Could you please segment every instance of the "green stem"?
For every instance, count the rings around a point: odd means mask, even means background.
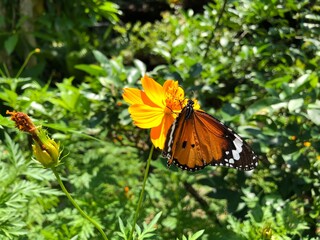
[[[3,63],[3,68],[5,72],[5,73],[1,70],[0,69],[0,74],[3,78],[8,77],[6,78],[10,78],[10,74],[8,69],[5,63]]]
[[[36,53],[40,52],[40,49],[36,49],[34,50],[28,54],[28,55],[23,64],[16,75],[15,78],[19,78],[19,77],[26,66],[31,57],[34,53]]]
[[[137,208],[134,217],[134,219],[132,227],[128,240],[131,240],[133,236],[133,234],[137,220],[139,215],[140,209],[142,202],[144,194],[144,192],[148,175],[150,166],[150,164],[154,149],[154,146],[152,145],[147,162],[146,168],[144,176],[143,183],[141,191],[139,198]]]
[[[101,234],[104,240],[108,240],[108,239],[104,232],[98,223],[87,215],[80,207],[71,196],[65,187],[58,173],[54,167],[51,168],[58,181],[59,184],[62,190],[66,195],[67,197],[76,209],[78,210],[81,215],[95,226]]]
[[[228,0],[224,0],[223,5],[220,11],[218,18],[212,31],[211,34],[210,38],[208,40],[204,56],[203,58],[205,59],[206,58],[210,48],[211,43],[213,39],[215,32],[219,26],[220,21],[225,10],[226,6]]]

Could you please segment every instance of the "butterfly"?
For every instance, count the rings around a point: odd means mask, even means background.
[[[194,110],[193,106],[194,104],[193,100],[188,100],[187,104],[182,110],[169,129],[166,139],[162,155],[168,159],[167,163],[168,168],[172,163],[184,170],[195,171],[202,169],[208,165],[219,166],[223,166],[233,168],[240,170],[251,170],[258,166],[258,158],[247,143],[237,134],[214,117],[200,110]]]

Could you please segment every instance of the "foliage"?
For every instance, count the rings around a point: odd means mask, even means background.
[[[110,239],[127,239],[141,188],[145,164],[150,146],[147,131],[134,127],[121,97],[122,87],[131,86],[140,87],[139,79],[146,71],[160,82],[169,78],[179,80],[189,97],[196,97],[204,110],[224,121],[247,139],[261,158],[259,168],[251,172],[240,172],[230,169],[208,167],[204,170],[193,174],[172,167],[168,170],[163,159],[154,154],[142,208],[134,235],[144,239],[318,239],[320,228],[320,126],[319,68],[320,62],[320,22],[318,17],[320,6],[314,1],[258,1],[240,0],[227,3],[219,25],[213,29],[224,2],[209,3],[202,14],[177,9],[171,13],[163,13],[163,20],[153,23],[129,23],[122,25],[113,20],[112,29],[117,30],[104,39],[106,33],[95,32],[95,36],[78,22],[91,25],[82,14],[77,20],[69,18],[64,22],[61,17],[86,11],[76,6],[73,14],[64,10],[58,20],[66,24],[65,30],[56,32],[46,28],[50,41],[66,44],[71,38],[77,50],[82,49],[91,56],[89,60],[80,58],[71,64],[76,72],[65,71],[66,61],[54,61],[45,51],[33,56],[38,60],[50,61],[63,67],[58,68],[62,81],[50,81],[50,77],[34,78],[37,71],[29,67],[20,78],[10,77],[2,65],[0,84],[0,126],[0,157],[1,201],[0,236],[15,239],[99,239],[99,233],[79,215],[60,193],[51,173],[31,162],[30,145],[26,136],[17,132],[4,114],[6,109],[27,112],[40,125],[44,126],[63,147],[65,156],[59,169],[69,190],[81,207],[101,224]],[[20,47],[13,47],[14,42],[3,46],[13,59],[18,58]],[[56,51],[58,60],[74,50],[71,46],[62,52]],[[50,17],[46,15],[36,20],[47,19],[39,27],[39,34]],[[18,72],[20,65],[13,61],[13,72]],[[44,38],[39,43],[45,50],[48,45]],[[109,39],[109,47],[102,47],[105,39]],[[52,70],[43,65],[44,72]],[[92,9],[100,8],[98,3]]]
[[[0,236],[10,239],[28,234],[27,227],[33,225],[39,226],[47,220],[43,213],[48,209],[57,207],[59,201],[58,197],[61,193],[47,184],[54,178],[50,172],[40,168],[34,161],[26,160],[31,156],[25,156],[17,144],[13,142],[9,135],[5,133],[5,140],[1,146],[1,171],[0,169],[1,182],[0,203],[1,201]]]
[[[23,61],[27,53],[37,47],[41,47],[42,52],[37,58],[33,58],[29,63],[29,68],[24,72],[25,76],[40,77],[50,78],[55,80],[59,80],[63,79],[64,74],[71,75],[77,75],[80,79],[79,73],[74,69],[74,65],[90,61],[91,58],[90,51],[97,48],[105,49],[109,49],[109,45],[100,43],[109,41],[111,36],[113,25],[119,22],[120,11],[118,5],[110,1],[93,0],[77,1],[54,1],[26,0],[23,4],[28,7],[22,8],[17,1],[3,1],[0,5],[2,10],[0,20],[0,28],[2,32],[0,36],[0,42],[5,46],[0,55],[0,60],[8,66],[0,69],[8,72],[7,76],[14,76],[16,70],[14,67]]]
[[[155,226],[161,215],[161,212],[155,216],[149,224],[143,223],[143,231],[137,224],[135,227],[136,236],[133,236],[134,239],[138,239],[141,240],[146,239],[150,239],[150,237],[152,237],[151,239],[155,239],[155,233],[153,233],[156,229],[156,227]],[[120,231],[122,232],[117,232],[118,235],[122,238],[126,240],[128,239],[127,236],[131,228],[130,224],[129,223],[127,227],[124,226],[123,222],[120,217],[119,219],[119,223]]]

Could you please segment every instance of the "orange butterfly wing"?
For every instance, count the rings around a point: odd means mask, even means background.
[[[199,170],[208,165],[217,165],[235,168],[242,170],[250,170],[258,166],[257,157],[253,152],[247,143],[243,140],[234,132],[212,116],[202,111],[193,110],[193,102],[190,100],[187,106],[185,107],[169,129],[163,153],[163,156],[168,157],[168,167],[173,163],[180,167],[181,169],[194,171]]]

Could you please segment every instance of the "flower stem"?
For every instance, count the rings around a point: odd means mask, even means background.
[[[203,58],[205,59],[206,58],[208,53],[210,49],[210,45],[213,39],[215,33],[219,26],[220,20],[221,20],[226,7],[227,1],[229,0],[224,0],[222,8],[220,10],[218,18],[213,29],[211,33],[211,35],[208,40],[204,56]]]
[[[26,66],[31,57],[34,53],[39,53],[40,51],[40,49],[36,48],[36,49],[29,53],[23,64],[16,75],[15,78],[19,78],[20,75]]]
[[[132,226],[132,227],[128,240],[131,240],[133,236],[133,234],[138,217],[144,194],[144,192],[148,175],[149,171],[150,164],[154,149],[154,146],[152,145],[147,162],[147,163],[144,176],[142,188],[140,194],[136,211],[134,216],[134,220]]]
[[[67,197],[73,205],[79,212],[82,216],[93,224],[101,234],[104,240],[108,240],[108,239],[104,232],[98,223],[86,214],[75,201],[71,196],[65,187],[57,171],[56,172],[56,168],[53,167],[51,168],[58,181],[59,184],[62,190],[66,195]]]

